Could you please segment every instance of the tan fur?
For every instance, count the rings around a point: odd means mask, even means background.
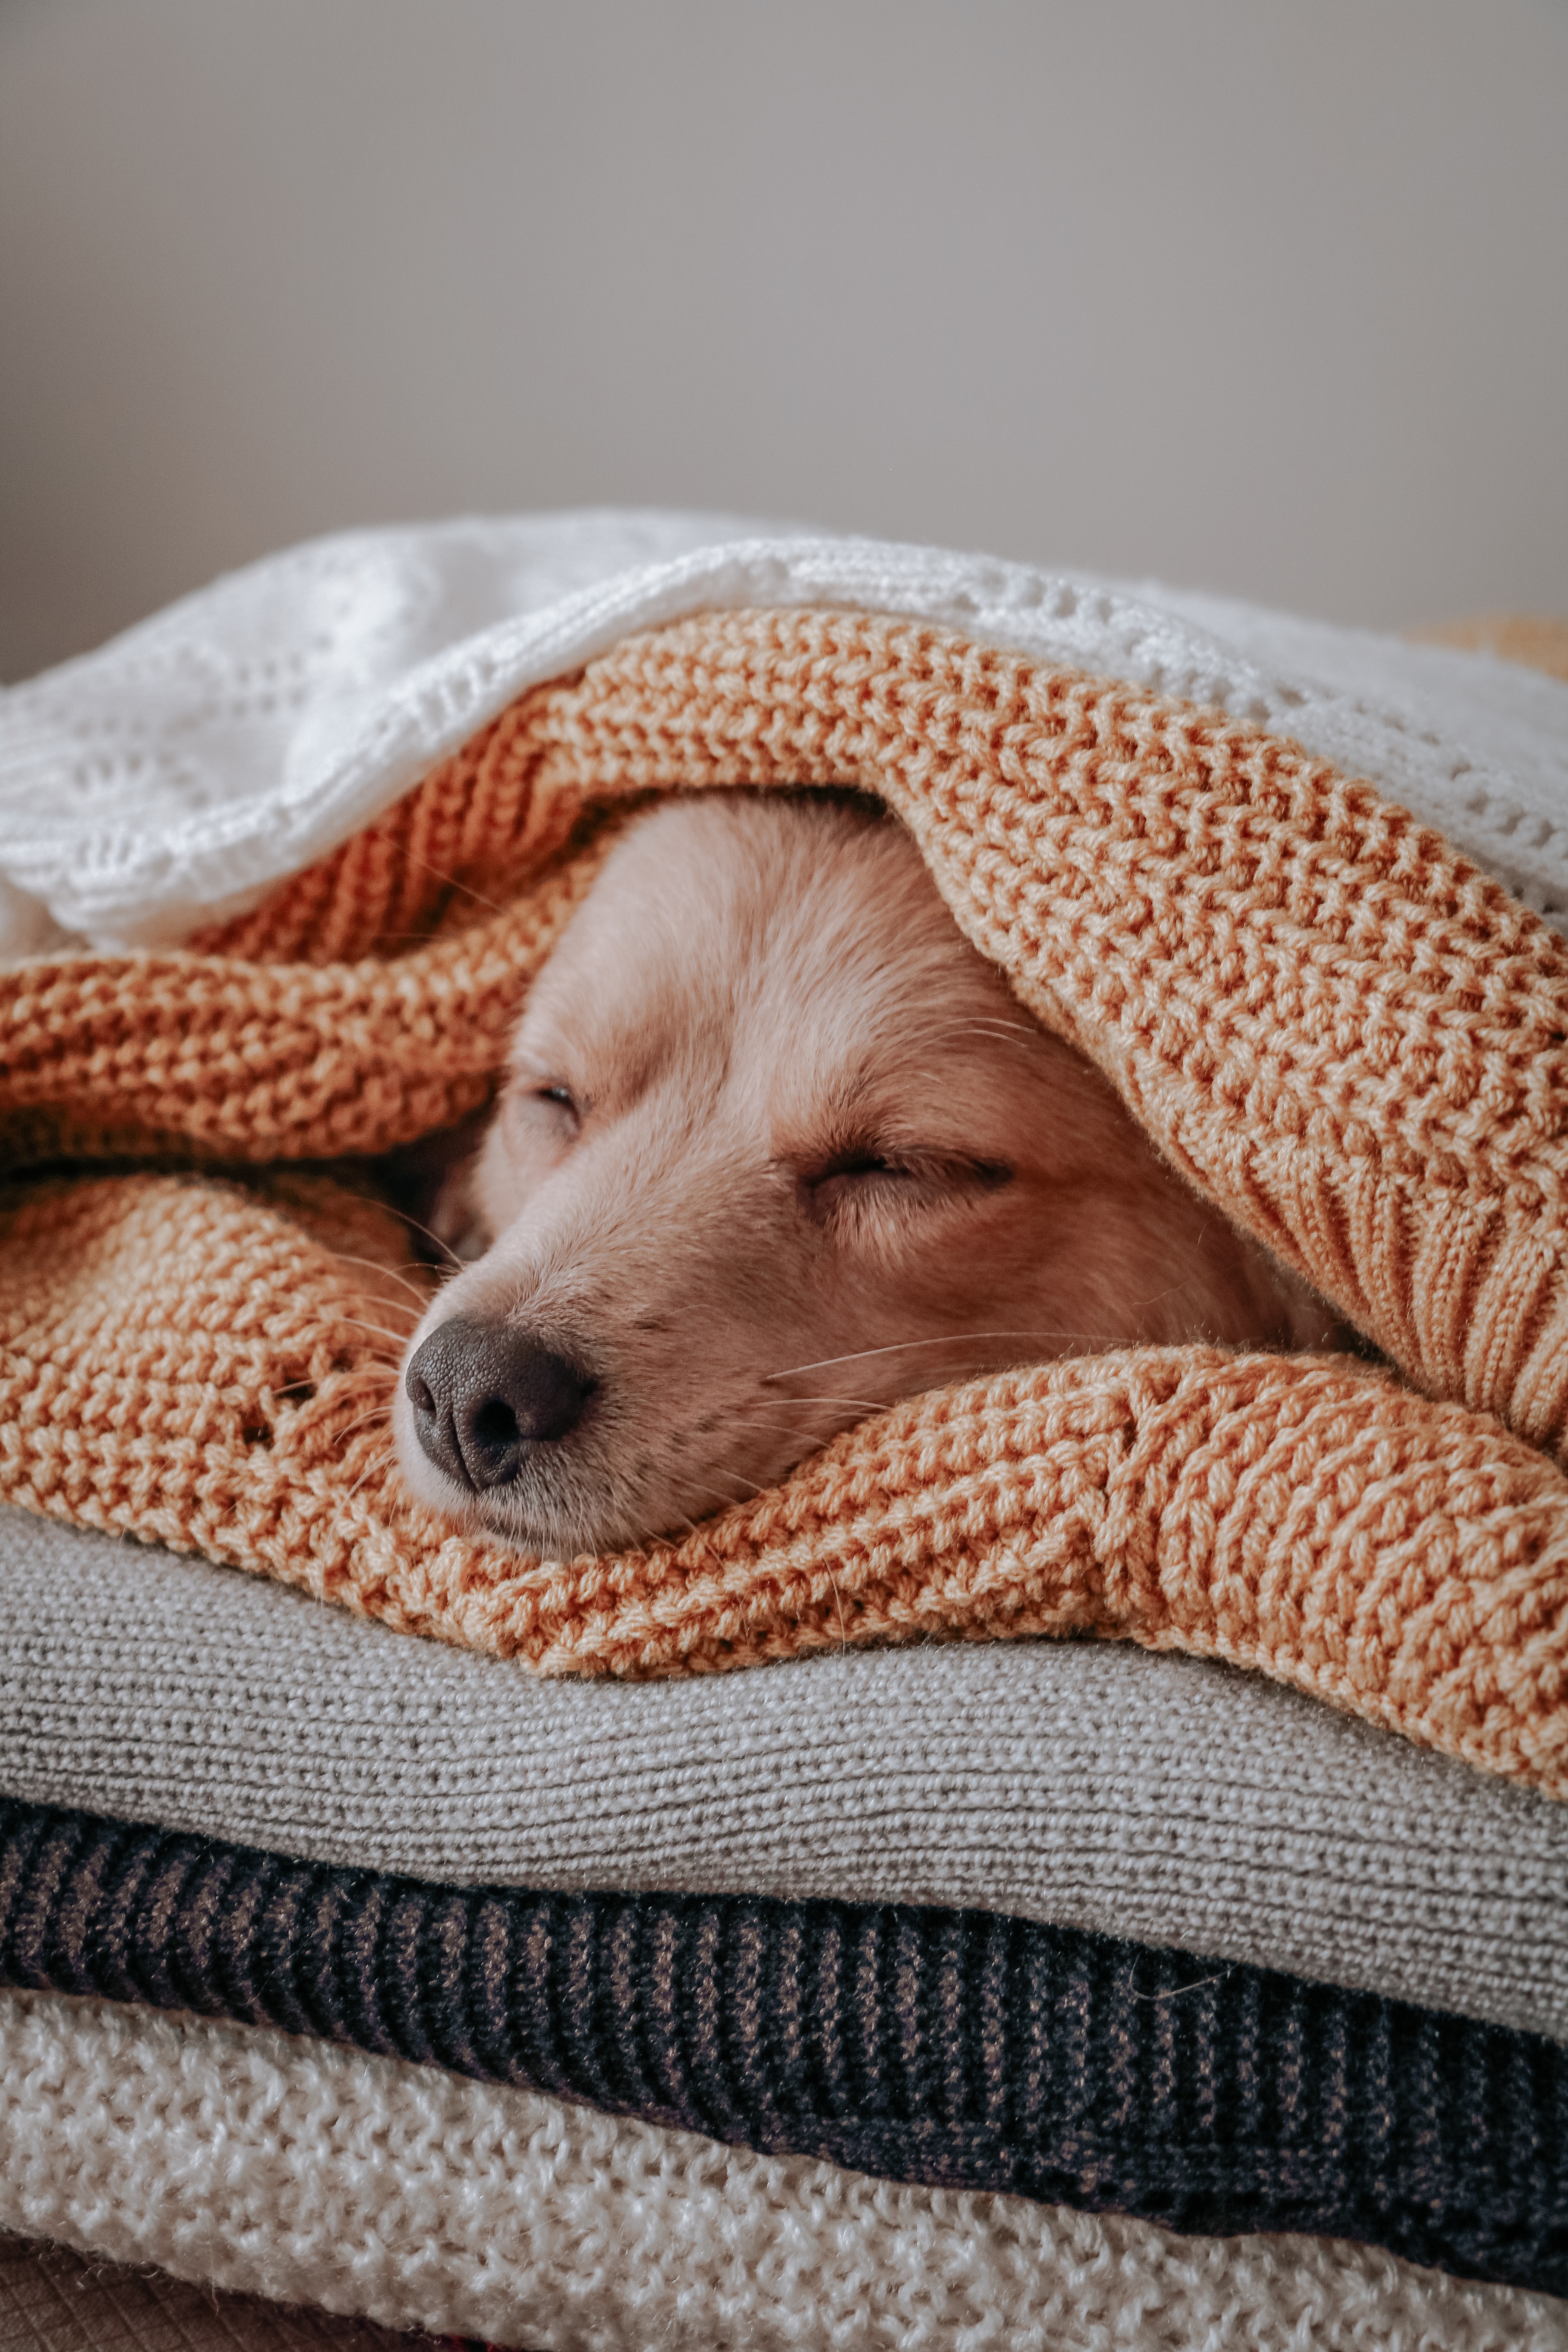
[[[407,1352],[454,1314],[527,1331],[595,1381],[581,1422],[557,1441],[532,1444],[516,1479],[475,1499],[424,1456],[401,1389],[396,1427],[402,1473],[416,1496],[534,1549],[607,1549],[687,1524],[773,1481],[836,1432],[897,1397],[1017,1363],[1142,1342],[1317,1347],[1342,1338],[1329,1311],[1171,1171],[1100,1074],[1025,1013],[1000,973],[963,940],[901,826],[827,797],[712,793],[658,808],[620,841],[532,990],[500,1105],[477,1161],[440,1213],[482,1255],[445,1286]]]

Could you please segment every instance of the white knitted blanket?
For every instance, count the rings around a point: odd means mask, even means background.
[[[1499,661],[1286,618],[1213,598],[1122,586],[942,551],[780,532],[718,517],[608,511],[454,522],[348,534],[307,544],[217,582],[91,654],[0,696],[0,957],[83,942],[100,949],[175,943],[199,922],[235,912],[365,824],[527,686],[571,669],[627,633],[700,608],[822,605],[913,614],[1044,663],[1117,677],[1250,719],[1299,740],[1434,824],[1541,912],[1568,927],[1568,686]]]
[[[1293,2236],[1184,2238],[1146,2222],[994,2196],[895,2185],[808,2158],[770,2157],[516,2090],[241,2026],[26,1993],[0,1992],[0,2226],[248,2293],[553,2352],[1568,2352],[1568,2303],[1506,2287],[1462,2282],[1357,2244]]]

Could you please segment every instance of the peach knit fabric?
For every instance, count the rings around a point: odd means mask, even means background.
[[[856,614],[709,614],[627,641],[576,676],[529,692],[374,827],[187,952],[37,963],[0,976],[0,1141],[13,1161],[165,1153],[226,1165],[226,1173],[40,1175],[9,1189],[0,1224],[0,1495],[262,1570],[409,1628],[513,1654],[542,1670],[662,1673],[743,1664],[859,1639],[1086,1631],[1235,1658],[1485,1766],[1568,1791],[1568,1283],[1563,1271],[1568,947],[1434,834],[1292,744],[1134,688],[1032,667],[924,626]],[[914,1400],[851,1430],[781,1486],[672,1544],[606,1559],[537,1563],[450,1532],[404,1499],[390,1471],[383,1412],[415,1299],[401,1229],[359,1187],[282,1163],[369,1156],[449,1122],[484,1100],[528,983],[588,882],[617,807],[671,788],[850,782],[880,793],[910,827],[955,918],[1040,1019],[1087,1050],[1192,1181],[1327,1293],[1405,1376],[1338,1360],[1152,1349],[1067,1362]]]

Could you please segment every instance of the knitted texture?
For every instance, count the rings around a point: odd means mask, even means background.
[[[818,2162],[765,2157],[524,2093],[258,2031],[40,1996],[0,1995],[0,2225],[42,2232],[115,2261],[147,2262],[236,2290],[568,2352],[959,2352],[977,2343],[1005,2352],[1100,2352],[1112,2343],[1156,2352],[1564,2352],[1568,2304],[1514,2289],[1458,2282],[1359,2245],[1292,2237],[1189,2240],[1131,2220],[1087,2215],[1008,2198],[891,2186]]]
[[[809,2155],[898,2179],[1119,2210],[1192,2231],[1300,2231],[1372,2241],[1409,2260],[1561,2294],[1568,2292],[1568,2053],[1544,2039],[1177,1953],[974,1912],[654,1895],[572,1896],[440,1888],[8,1802],[0,1805],[0,1983],[224,2015],[564,2095],[769,2151]]]
[[[1348,1365],[1151,1351],[1012,1375],[881,1416],[683,1546],[562,1568],[451,1538],[400,1500],[361,1423],[391,1377],[346,1272],[256,1198],[141,1178],[32,1192],[6,1220],[3,1486],[18,1501],[274,1571],[405,1625],[495,1647],[544,1667],[663,1672],[903,1633],[1098,1631],[1237,1658],[1492,1769],[1567,1789],[1568,1487],[1549,1464],[1568,1416],[1568,1297],[1562,1255],[1568,954],[1554,934],[1407,816],[1288,743],[1133,688],[1052,674],[907,624],[793,614],[708,617],[622,646],[572,679],[533,690],[426,783],[386,836],[290,885],[214,954],[67,960],[5,976],[5,1108],[16,1152],[172,1144],[239,1161],[376,1151],[451,1120],[483,1099],[527,982],[576,899],[592,858],[555,858],[510,908],[409,949],[406,931],[442,925],[473,868],[408,882],[410,828],[515,876],[520,844],[564,844],[590,802],[702,784],[852,782],[879,792],[909,824],[959,922],[1038,1015],[1097,1058],[1163,1150],[1217,1204],[1309,1276],[1437,1405]],[[347,961],[268,963],[318,930]]]
[[[0,958],[58,946],[169,947],[340,846],[528,688],[574,671],[630,634],[700,612],[784,606],[908,615],[1051,668],[1122,678],[1288,736],[1436,826],[1559,928],[1568,927],[1568,694],[1558,681],[1468,655],[1331,626],[1190,592],[1053,573],[978,554],[795,533],[731,517],[601,509],[462,520],[347,533],[283,551],[218,581],[87,656],[0,695]]]
[[[1254,1674],[1120,1643],[1027,1642],[851,1649],[757,1674],[635,1683],[539,1678],[450,1645],[409,1641],[268,1582],[0,1508],[0,1793],[338,1864],[463,1885],[746,1894],[978,1907],[1179,1948],[1568,2038],[1568,1807],[1381,1732]]]

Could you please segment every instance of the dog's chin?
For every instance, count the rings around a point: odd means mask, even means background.
[[[398,1433],[397,1478],[408,1498],[443,1519],[458,1534],[495,1539],[520,1555],[559,1559],[625,1550],[647,1540],[657,1521],[655,1515],[616,1513],[603,1496],[571,1492],[573,1481],[562,1479],[565,1493],[555,1490],[555,1482],[524,1474],[501,1489],[477,1495],[457,1485],[424,1455],[415,1438]]]
[[[546,1498],[520,1490],[521,1483],[502,1493],[469,1499],[469,1531],[482,1532],[521,1554],[557,1559],[603,1555],[637,1548],[647,1536],[643,1528],[569,1499]]]

